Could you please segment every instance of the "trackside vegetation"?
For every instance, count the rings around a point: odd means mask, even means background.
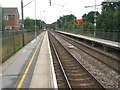
[[[101,5],[102,5],[102,9],[101,13],[97,12],[96,13],[96,37],[110,40],[120,42],[120,36],[119,38],[120,34],[120,1],[118,2],[102,2]],[[76,18],[73,14],[69,15],[65,15],[61,17],[57,20],[58,21],[53,23],[53,24],[57,24],[59,28],[59,30],[60,30],[72,33],[81,34],[89,36],[93,36],[95,27],[94,26],[95,20],[94,22],[95,18],[95,11],[90,11],[89,13],[85,14],[82,16],[83,24],[82,26],[77,24],[76,19]]]

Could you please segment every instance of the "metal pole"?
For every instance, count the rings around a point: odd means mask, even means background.
[[[37,36],[36,31],[36,0],[35,3],[35,38]]]
[[[65,25],[66,20],[65,22],[65,16],[64,19],[64,33],[65,31],[65,27],[66,23]]]
[[[94,15],[95,18],[94,23],[95,21],[94,26],[94,37],[96,37],[96,16],[97,18],[96,13],[96,0],[95,1],[95,17]]]
[[[49,0],[50,5],[51,7],[51,0]]]
[[[23,0],[21,0],[21,8],[22,20],[22,39],[23,47],[25,45],[24,38],[24,22],[23,9]]]
[[[40,12],[40,30],[41,28],[41,10]]]
[[[45,13],[45,11],[42,12],[44,12],[43,16],[44,22],[46,20]],[[46,27],[44,23],[42,23],[43,29],[46,29]]]
[[[72,31],[74,34],[75,24],[75,19],[74,17],[74,21],[72,27]],[[73,14],[75,16],[75,12],[74,11],[70,11],[70,14]]]

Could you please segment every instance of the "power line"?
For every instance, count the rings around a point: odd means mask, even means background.
[[[33,0],[27,4],[23,6],[23,8],[30,4],[34,1],[36,0]]]
[[[65,4],[62,5],[65,7],[67,5],[70,0],[66,0]],[[63,11],[63,7],[59,12],[58,15]]]
[[[28,5],[30,10],[31,10],[32,14],[34,15],[35,12],[34,11],[31,6],[31,4]],[[27,0],[27,1],[28,1],[29,0]]]

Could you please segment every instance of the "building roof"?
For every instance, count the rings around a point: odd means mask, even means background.
[[[7,7],[3,8],[2,9],[4,14],[7,15],[14,15],[18,13],[19,15],[18,9],[15,7],[11,8]]]

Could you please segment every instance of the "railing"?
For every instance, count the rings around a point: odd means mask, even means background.
[[[0,53],[2,56],[2,64],[4,62],[10,57],[14,54],[20,49],[24,46],[23,45],[22,41],[23,43],[22,39],[23,41],[22,36],[22,31],[21,30],[17,31],[13,30],[7,30],[9,31],[0,32],[1,34],[2,32],[2,37],[0,38],[2,41],[2,52],[0,52]],[[29,31],[25,30],[24,33],[24,39],[25,45],[31,41],[33,38],[34,40],[35,34],[35,32],[33,31]],[[37,35],[38,35],[43,31],[41,30],[37,30],[36,33],[37,31]]]
[[[107,31],[100,29],[102,30],[98,29],[100,30],[96,30],[96,37],[99,38],[113,41],[120,42],[120,30],[114,30],[110,31],[112,30],[107,30]],[[69,29],[58,29],[61,31],[69,32],[70,33],[79,34],[87,36],[94,37],[94,30],[87,30],[73,29],[69,30],[71,29],[67,30]]]

